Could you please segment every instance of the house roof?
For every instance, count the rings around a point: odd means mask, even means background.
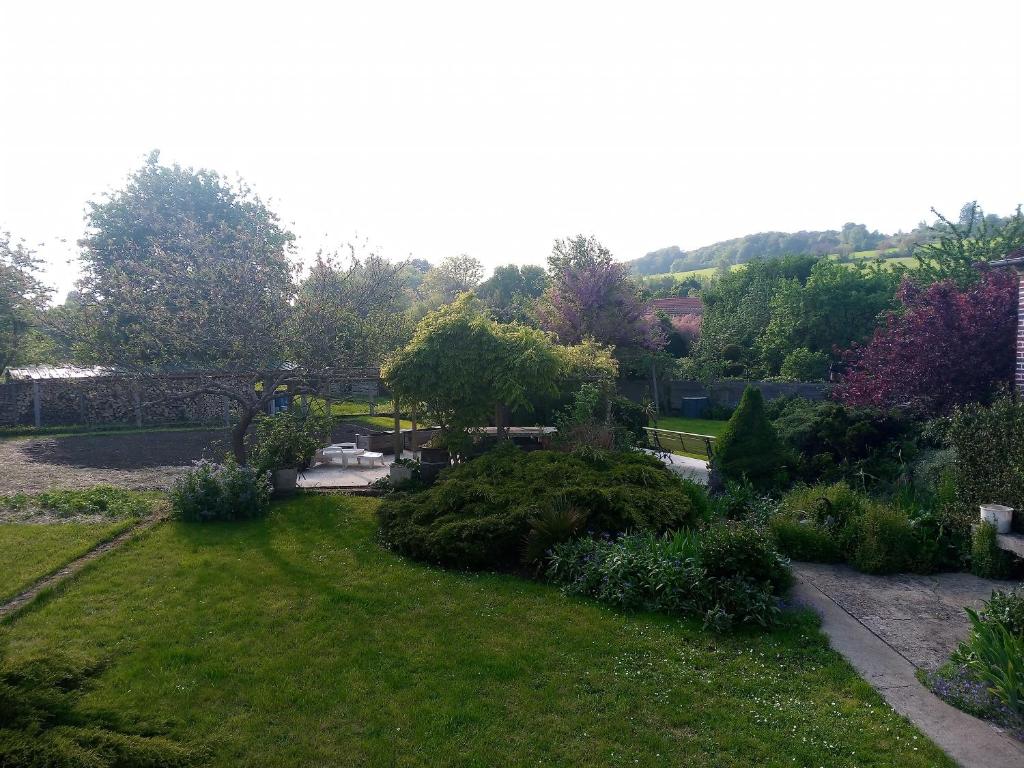
[[[702,300],[698,297],[670,297],[666,298],[653,299],[648,306],[650,310],[663,312],[669,316],[692,315],[698,315],[703,314],[703,305]]]

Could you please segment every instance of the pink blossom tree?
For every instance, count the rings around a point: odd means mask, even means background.
[[[856,345],[845,353],[846,372],[834,395],[845,404],[884,407],[906,404],[931,414],[947,413],[958,404],[987,399],[998,383],[1011,381],[1014,370],[1018,282],[1015,274],[1005,269],[984,273],[979,282],[967,288],[959,288],[951,281],[942,281],[923,288],[905,279],[896,295],[903,306],[901,311],[890,312],[867,345]]]

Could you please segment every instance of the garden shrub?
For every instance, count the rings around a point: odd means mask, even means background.
[[[307,414],[289,411],[270,416],[263,416],[255,421],[256,444],[251,456],[251,463],[259,473],[288,468],[304,470],[311,465],[316,451],[329,441],[331,433],[331,421],[329,417],[311,412]]]
[[[112,715],[96,714],[79,709],[78,704],[90,680],[100,670],[72,666],[61,660],[39,658],[14,665],[0,655],[0,766],[28,768],[182,768],[200,763],[198,752],[159,735],[144,734],[142,728],[127,728]]]
[[[654,610],[677,615],[702,617],[706,625],[722,630],[736,624],[772,625],[778,614],[776,597],[789,587],[791,577],[786,563],[758,531],[749,525],[722,524],[701,532],[681,531],[671,536],[632,534],[615,540],[583,538],[556,545],[549,554],[547,576],[570,593],[589,596],[623,610]]]
[[[199,462],[176,482],[171,492],[172,506],[178,518],[188,521],[235,520],[255,518],[264,515],[269,507],[271,489],[268,475],[249,466],[239,466],[230,456],[222,465],[205,462]]]
[[[863,513],[852,518],[843,530],[844,547],[850,564],[862,572],[876,574],[907,572],[927,572],[931,569],[909,517],[905,511],[882,503],[875,503],[868,506]]]
[[[655,458],[642,453],[522,451],[505,444],[473,460],[444,471],[435,486],[415,493],[397,493],[384,500],[378,511],[382,541],[402,555],[447,566],[472,569],[511,569],[521,562],[524,539],[531,531],[531,522],[556,505],[571,507],[586,516],[582,530],[594,533],[619,533],[627,531],[662,532],[692,525],[708,516],[708,503],[701,488],[672,474]]]
[[[739,405],[730,419],[725,431],[716,443],[712,464],[714,470],[726,482],[748,481],[758,490],[769,490],[778,487],[785,482],[787,475],[786,467],[789,462],[789,458],[765,413],[763,397],[759,389],[747,386]]]
[[[1000,621],[984,620],[972,609],[966,607],[972,626],[971,636],[956,650],[955,658],[964,664],[977,679],[985,683],[991,692],[1013,712],[1024,716],[1024,637],[1011,632]]]
[[[980,504],[999,503],[1024,511],[1024,474],[1019,470],[1024,463],[1024,402],[1006,394],[995,400],[990,407],[975,403],[956,409],[949,423],[948,438],[957,452],[953,470],[958,502],[972,521],[977,519]],[[1014,529],[1024,531],[1021,522],[1024,515],[1014,515]]]
[[[617,396],[611,399],[611,414],[613,421],[637,442],[642,441],[645,437],[644,428],[649,425],[650,417],[648,408],[621,396]]]
[[[1024,638],[1024,587],[1018,587],[1007,591],[995,590],[979,614],[983,621],[990,622],[994,621],[1002,624],[1011,633]]]
[[[828,369],[829,357],[825,352],[813,352],[806,348],[796,348],[789,352],[782,361],[779,372],[783,378],[800,381],[819,381],[825,378]]]
[[[847,407],[831,401],[813,401],[802,398],[792,397],[774,400],[765,407],[781,441],[794,456],[791,472],[795,479],[810,483],[845,480],[865,485],[890,484],[897,480],[916,451],[918,426],[910,416],[896,411]]]
[[[83,515],[90,515],[114,518],[142,517],[150,514],[158,500],[157,494],[129,490],[107,485],[98,485],[88,489],[64,489],[44,491],[34,495],[18,494],[11,496],[0,496],[0,508],[18,510],[34,508],[58,517],[71,517]]]
[[[811,520],[801,520],[786,516],[780,515],[771,520],[770,528],[778,549],[788,557],[800,561],[830,563],[843,562],[844,556],[834,534]]]
[[[1010,573],[1012,565],[1011,555],[998,547],[997,540],[997,528],[989,522],[981,522],[974,528],[971,539],[971,572],[980,577],[994,579],[1005,579]]]
[[[875,500],[850,488],[845,482],[828,485],[800,486],[787,493],[780,502],[779,513],[770,520],[770,529],[781,552],[794,559],[818,562],[848,562],[859,570],[870,573],[891,573],[905,571],[927,573],[938,569],[958,567],[961,561],[960,545],[936,513],[915,507],[906,508]]]
[[[724,489],[713,497],[712,504],[716,516],[727,520],[751,522],[756,525],[764,525],[775,513],[778,505],[771,497],[760,492],[747,481],[726,483]]]

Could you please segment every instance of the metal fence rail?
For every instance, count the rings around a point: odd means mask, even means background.
[[[714,436],[645,427],[649,445],[655,450],[667,453],[679,453],[703,456],[710,460],[714,451],[714,444],[716,439]]]

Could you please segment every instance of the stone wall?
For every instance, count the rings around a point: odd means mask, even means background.
[[[139,381],[114,377],[105,378],[32,381],[17,381],[0,385],[0,426],[33,426],[37,420],[37,408],[39,426],[109,424],[159,425],[181,423],[226,424],[231,415],[232,403],[226,396],[204,394],[186,398],[181,396],[199,387],[199,380],[191,377],[152,378]],[[239,380],[234,386],[248,386]]]

